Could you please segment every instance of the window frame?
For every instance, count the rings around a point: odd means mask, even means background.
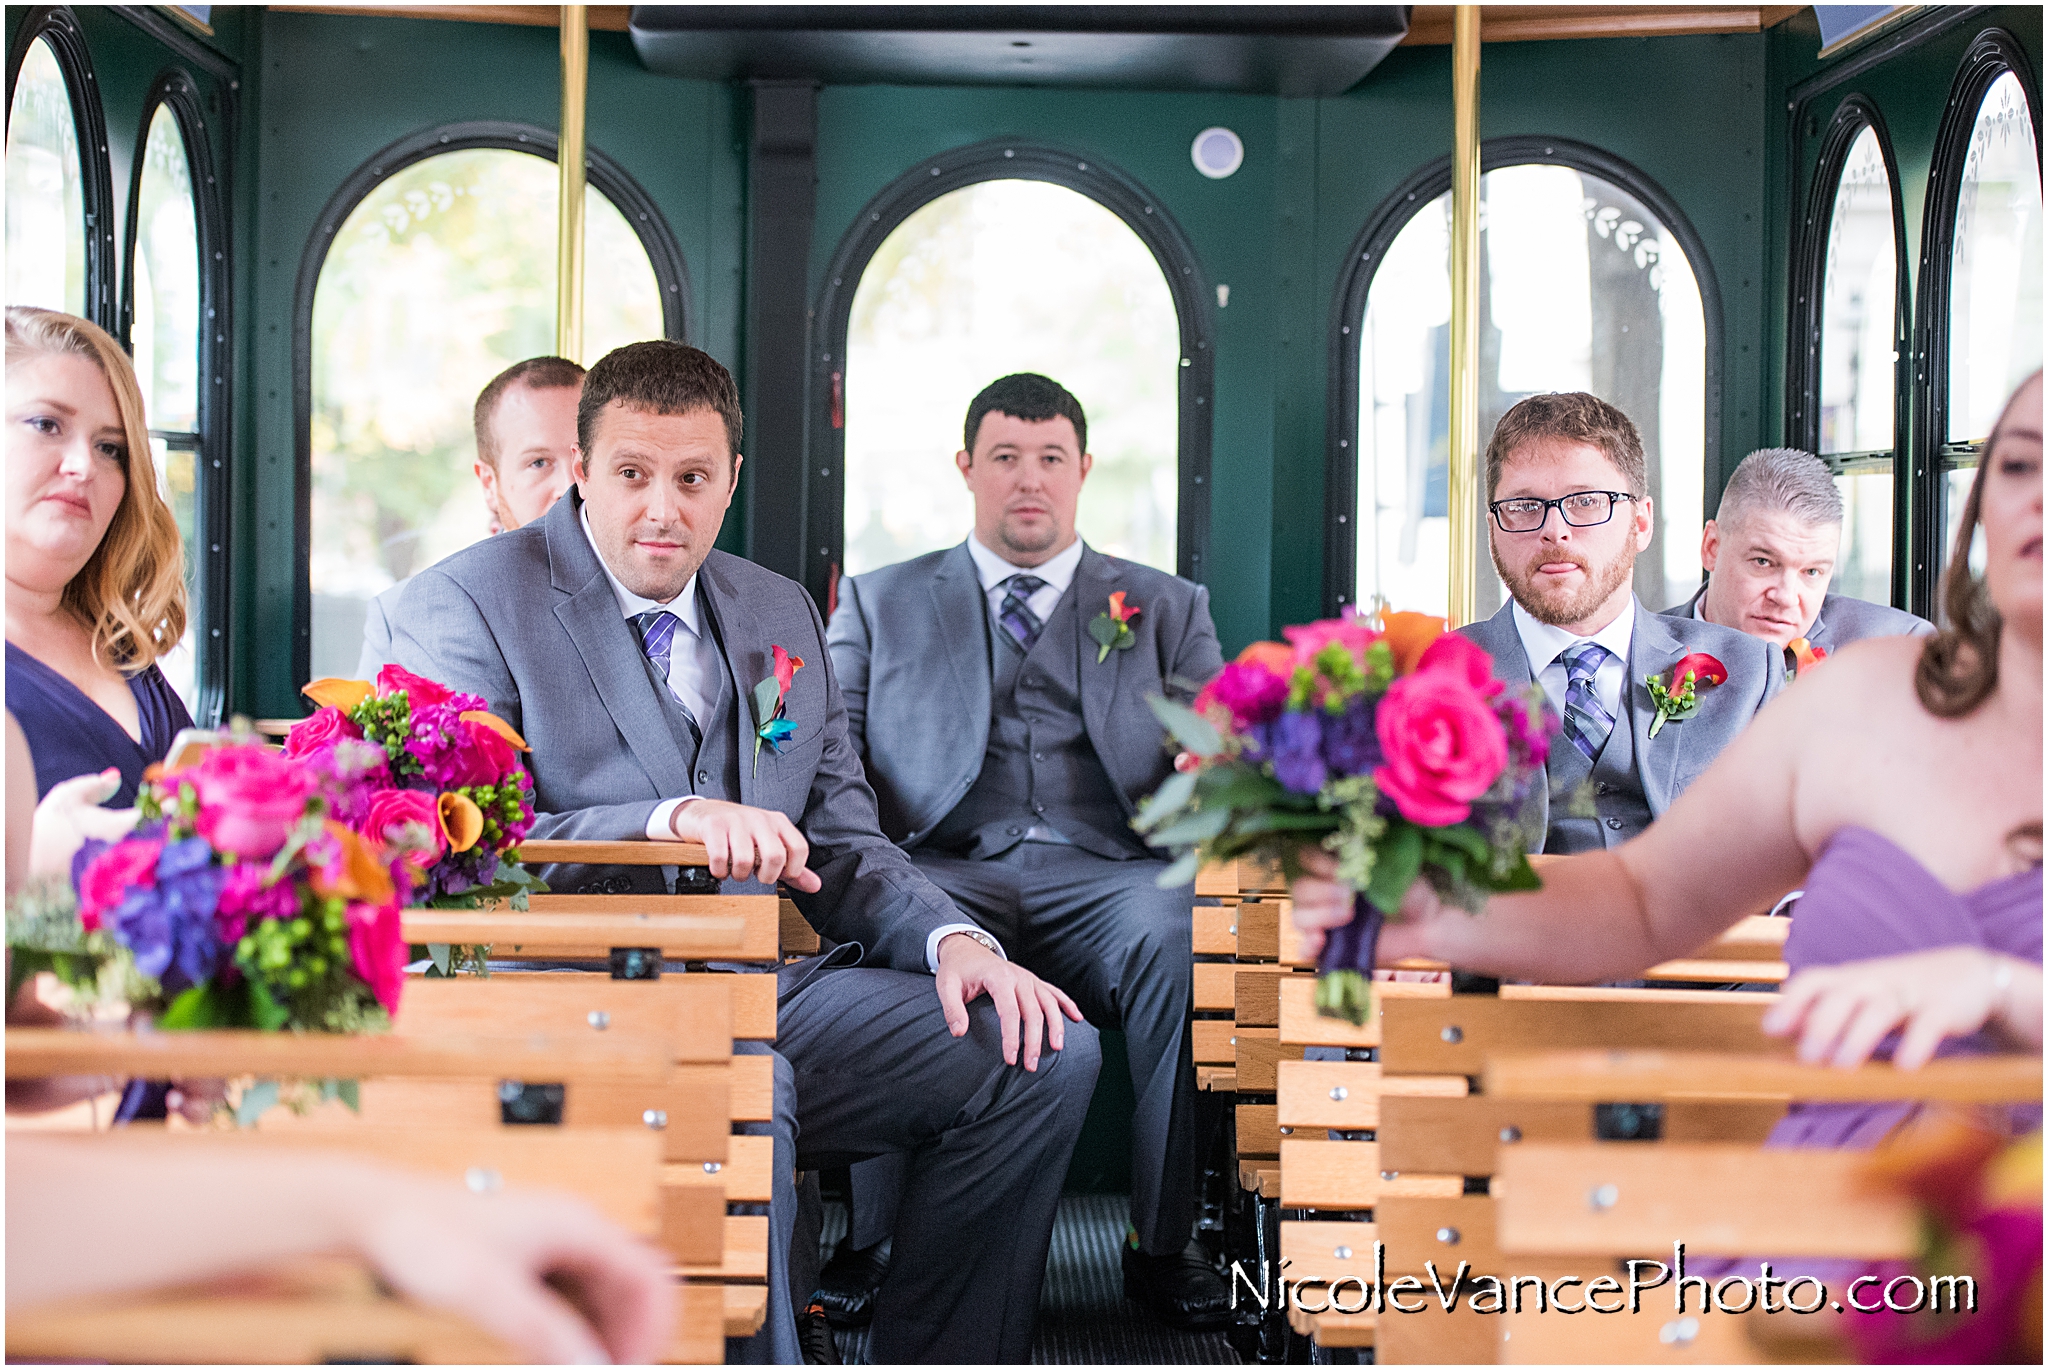
[[[1819,454],[1834,475],[1891,474],[1894,480],[1890,603],[1898,607],[1911,598],[1911,559],[1900,554],[1912,531],[1913,462],[1900,456],[1909,451],[1912,411],[1912,288],[1904,267],[1908,259],[1899,167],[1887,125],[1875,102],[1854,92],[1840,103],[1824,134],[1803,215],[1794,226],[1787,327],[1784,445]],[[1841,182],[1851,150],[1865,127],[1874,134],[1889,183],[1894,235],[1893,406],[1892,444],[1889,448],[1831,454],[1819,453],[1821,346],[1828,241]]]
[[[918,209],[945,194],[990,180],[1047,181],[1084,195],[1120,218],[1152,253],[1175,305],[1181,357],[1177,407],[1176,571],[1185,578],[1202,583],[1208,567],[1213,420],[1215,322],[1213,288],[1189,238],[1159,198],[1135,178],[1091,155],[1048,143],[1011,139],[982,141],[921,160],[863,205],[833,254],[817,295],[812,350],[806,541],[802,548],[802,581],[821,605],[831,602],[844,558],[845,448],[843,420],[843,377],[853,301],[865,270],[890,234]]]
[[[200,610],[192,619],[195,665],[194,720],[202,726],[217,726],[225,714],[229,639],[232,541],[230,520],[233,302],[229,260],[230,236],[225,197],[198,80],[182,67],[167,67],[155,78],[143,103],[128,192],[120,304],[120,342],[133,355],[134,265],[139,244],[141,184],[149,132],[159,109],[168,109],[179,132],[192,178],[200,284],[196,431],[182,433],[152,427],[151,436],[165,439],[167,448],[196,452],[198,548],[194,549]]]
[[[120,335],[115,294],[117,241],[113,221],[113,194],[105,115],[87,44],[77,18],[67,6],[30,8],[12,35],[6,70],[5,119],[9,126],[21,66],[36,39],[47,40],[66,82],[81,161],[81,194],[85,250],[84,279],[86,318],[112,334]]]
[[[1357,448],[1362,377],[1357,333],[1381,259],[1414,215],[1451,190],[1451,158],[1445,155],[1422,165],[1380,202],[1351,243],[1335,295],[1330,323],[1324,542],[1323,612],[1334,615],[1350,607],[1356,587],[1357,529],[1351,524],[1357,501]],[[1507,167],[1533,164],[1567,167],[1612,183],[1652,211],[1677,240],[1700,290],[1704,328],[1704,419],[1705,489],[1712,493],[1720,454],[1724,319],[1718,279],[1703,240],[1675,200],[1638,167],[1597,146],[1565,138],[1519,135],[1482,140],[1481,174]]]
[[[1967,150],[1983,101],[1995,80],[2009,72],[2016,76],[2027,104],[2038,151],[2042,145],[2041,87],[2019,40],[2002,26],[1980,30],[1959,62],[1935,139],[1924,201],[1913,335],[1914,419],[1911,432],[1914,525],[1910,531],[1911,611],[1934,620],[1940,583],[1950,549],[1942,545],[1946,528],[1947,474],[1977,465],[1982,444],[1948,442],[1949,325],[1956,223]]]
[[[310,669],[312,596],[309,582],[312,527],[311,342],[314,300],[320,275],[333,241],[356,207],[390,176],[438,155],[472,149],[501,149],[558,161],[558,134],[538,126],[502,120],[478,120],[432,126],[398,139],[359,164],[341,183],[321,211],[301,257],[293,305],[293,435],[295,451],[294,526],[293,679],[307,680]],[[664,337],[687,342],[690,332],[691,284],[681,246],[655,200],[615,159],[586,144],[586,182],[617,206],[647,253],[660,289]]]

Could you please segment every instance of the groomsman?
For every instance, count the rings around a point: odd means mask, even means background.
[[[1828,653],[1866,637],[1933,634],[1934,624],[1903,610],[1828,592],[1840,551],[1844,510],[1843,498],[1825,461],[1798,449],[1770,448],[1752,452],[1735,469],[1721,495],[1717,517],[1705,523],[1700,555],[1708,580],[1686,603],[1664,611],[1668,615],[1705,619],[1787,647],[1787,670],[1797,670],[1789,644],[1803,637],[1811,648]]]
[[[576,437],[576,411],[586,371],[577,362],[546,355],[520,361],[493,378],[479,394],[472,413],[477,455],[472,467],[492,516],[492,533],[519,528],[542,517],[569,487]],[[372,681],[383,665],[393,660],[390,618],[408,582],[402,581],[372,599],[366,613],[364,646],[356,675]]]
[[[1126,1292],[1178,1327],[1214,1326],[1229,1318],[1228,1287],[1191,1237],[1197,1210],[1192,1054],[1186,1037],[1192,960],[1190,891],[1157,887],[1162,865],[1128,827],[1138,802],[1170,774],[1170,759],[1147,696],[1188,697],[1223,665],[1204,587],[1088,548],[1075,531],[1078,501],[1091,465],[1083,408],[1064,387],[1038,374],[997,379],[971,402],[956,464],[974,500],[974,527],[961,545],[843,581],[828,638],[847,703],[849,734],[876,795],[884,832],[909,852],[912,863],[1024,963],[1073,995],[1091,1022],[1125,1032],[1136,1093],[1131,1229],[1123,1254]],[[858,1318],[859,1284],[883,1266],[876,1223],[890,1208],[887,1162],[855,1168],[856,1229],[821,1292],[843,1321]]]
[[[576,488],[537,522],[483,541],[416,575],[401,602],[396,647],[401,665],[483,699],[531,742],[537,837],[704,842],[713,874],[740,890],[771,891],[779,880],[835,951],[779,970],[769,1325],[743,1357],[802,1361],[792,1299],[808,1296],[814,1280],[790,1281],[794,1229],[794,1172],[880,1155],[905,1154],[905,1196],[894,1227],[895,1261],[878,1295],[871,1355],[876,1363],[1026,1361],[1058,1194],[1095,1082],[1100,1045],[1071,999],[1010,960],[881,834],[815,607],[799,585],[713,547],[736,487],[742,420],[733,378],[703,351],[657,340],[616,349],[590,371],[577,408]],[[801,659],[775,715],[795,731],[766,746],[751,702],[783,653]],[[543,873],[559,889],[600,878],[616,887],[650,887],[660,869],[552,868]]]
[[[1590,394],[1536,394],[1517,403],[1500,421],[1486,450],[1490,551],[1512,601],[1492,617],[1459,630],[1490,652],[1496,677],[1513,686],[1539,682],[1563,726],[1549,753],[1547,789],[1539,792],[1546,853],[1573,853],[1617,847],[1656,819],[1696,779],[1784,682],[1783,656],[1775,647],[1717,623],[1656,615],[1642,607],[1631,588],[1634,563],[1653,538],[1654,516],[1640,436],[1626,414]],[[1724,684],[1697,684],[1698,712],[1651,732],[1657,713],[1645,679],[1668,682],[1674,665],[1693,652],[1711,655],[1728,670]]]

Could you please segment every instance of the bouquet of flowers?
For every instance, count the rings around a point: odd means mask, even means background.
[[[399,1001],[405,953],[399,917],[412,879],[402,855],[366,839],[336,818],[344,793],[327,775],[252,741],[228,741],[189,766],[155,775],[141,790],[137,831],[118,842],[88,841],[73,860],[72,954],[42,965],[89,994],[116,980],[131,1008],[154,1008],[161,1028],[255,1027],[347,1031],[384,1030]]]
[[[1512,693],[1494,679],[1488,653],[1434,617],[1409,612],[1325,620],[1284,630],[1287,643],[1255,642],[1198,694],[1190,707],[1154,698],[1153,709],[1181,749],[1173,775],[1142,804],[1134,826],[1151,843],[1177,855],[1161,885],[1185,884],[1202,864],[1256,853],[1278,859],[1290,877],[1299,873],[1300,848],[1313,842],[1336,857],[1337,877],[1357,891],[1354,919],[1327,939],[1319,964],[1317,1004],[1322,1013],[1363,1024],[1370,1011],[1370,978],[1380,928],[1418,877],[1427,878],[1445,898],[1475,909],[1491,892],[1535,888],[1539,882],[1527,860],[1528,833],[1555,723],[1536,687]]]
[[[475,907],[501,898],[524,910],[528,893],[546,888],[517,863],[517,847],[531,828],[534,798],[531,777],[519,762],[527,744],[510,726],[487,711],[484,702],[392,665],[384,667],[375,683],[323,678],[303,691],[320,708],[288,733],[284,752],[329,777],[341,799],[338,819],[365,836],[404,852],[416,879],[413,902],[438,907]]]

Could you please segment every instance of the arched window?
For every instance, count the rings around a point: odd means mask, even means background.
[[[1707,337],[1702,291],[1675,229],[1620,185],[1579,166],[1525,162],[1495,166],[1481,177],[1480,444],[1509,407],[1529,393],[1586,389],[1627,412],[1642,434],[1657,522],[1655,541],[1636,563],[1636,592],[1652,611],[1682,600],[1698,584],[1705,462]],[[1442,614],[1447,610],[1450,560],[1448,504],[1449,328],[1449,170],[1426,173],[1394,202],[1415,207],[1410,218],[1384,213],[1356,259],[1352,298],[1365,291],[1357,321],[1356,376],[1355,505],[1337,510],[1332,545],[1355,529],[1354,575],[1333,587],[1340,603],[1367,603],[1379,595],[1397,608]],[[1490,615],[1504,602],[1504,590],[1492,569],[1482,520],[1478,545],[1465,551],[1478,567],[1476,613]]]
[[[1845,505],[1842,543],[1831,588],[1834,592],[1879,603],[1890,603],[1892,586],[1894,393],[1898,287],[1893,193],[1878,132],[1866,122],[1851,142],[1837,182],[1825,250],[1821,291],[1819,359],[1820,404],[1819,451],[1835,466]]]
[[[1045,181],[988,179],[929,200],[894,229],[868,262],[854,295],[845,352],[845,571],[851,575],[958,543],[973,525],[973,504],[953,464],[969,402],[991,380],[1021,370],[1047,374],[1077,395],[1087,416],[1094,467],[1083,488],[1077,526],[1097,550],[1171,571],[1176,569],[1177,433],[1180,332],[1173,296],[1150,248],[1113,211],[1075,190]]]
[[[395,169],[381,156],[369,189],[332,233],[310,309],[310,510],[311,676],[350,675],[356,668],[367,601],[395,583],[492,532],[490,513],[474,477],[472,410],[477,393],[494,375],[518,361],[555,352],[557,169],[549,157],[499,146],[471,146],[414,160]],[[665,336],[664,286],[646,244],[598,182],[594,157],[592,183],[587,187],[584,346],[586,363],[627,342]],[[669,310],[680,332],[680,305]]]
[[[130,342],[151,431],[159,482],[178,523],[185,547],[190,610],[186,640],[160,663],[171,683],[197,713],[197,673],[191,644],[204,619],[200,482],[200,335],[202,304],[200,240],[192,164],[178,119],[168,103],[158,103],[150,120],[136,179],[131,289]]]
[[[17,77],[8,117],[6,151],[7,303],[45,307],[87,317],[87,243],[84,166],[69,85],[49,37],[37,37],[28,46]]]

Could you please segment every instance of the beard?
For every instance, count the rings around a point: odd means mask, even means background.
[[[1059,542],[1061,530],[1052,520],[1046,520],[1037,530],[1005,516],[998,528],[998,537],[1005,550],[1031,555],[1047,552]]]
[[[1567,627],[1585,620],[1609,598],[1632,574],[1637,554],[1633,539],[1625,539],[1612,560],[1597,566],[1575,549],[1561,548],[1529,558],[1529,572],[1510,568],[1501,557],[1492,537],[1487,541],[1494,566],[1516,602],[1535,619],[1550,626]],[[1539,592],[1533,567],[1546,562],[1569,561],[1579,566],[1586,576],[1585,584],[1575,592],[1552,587]]]

